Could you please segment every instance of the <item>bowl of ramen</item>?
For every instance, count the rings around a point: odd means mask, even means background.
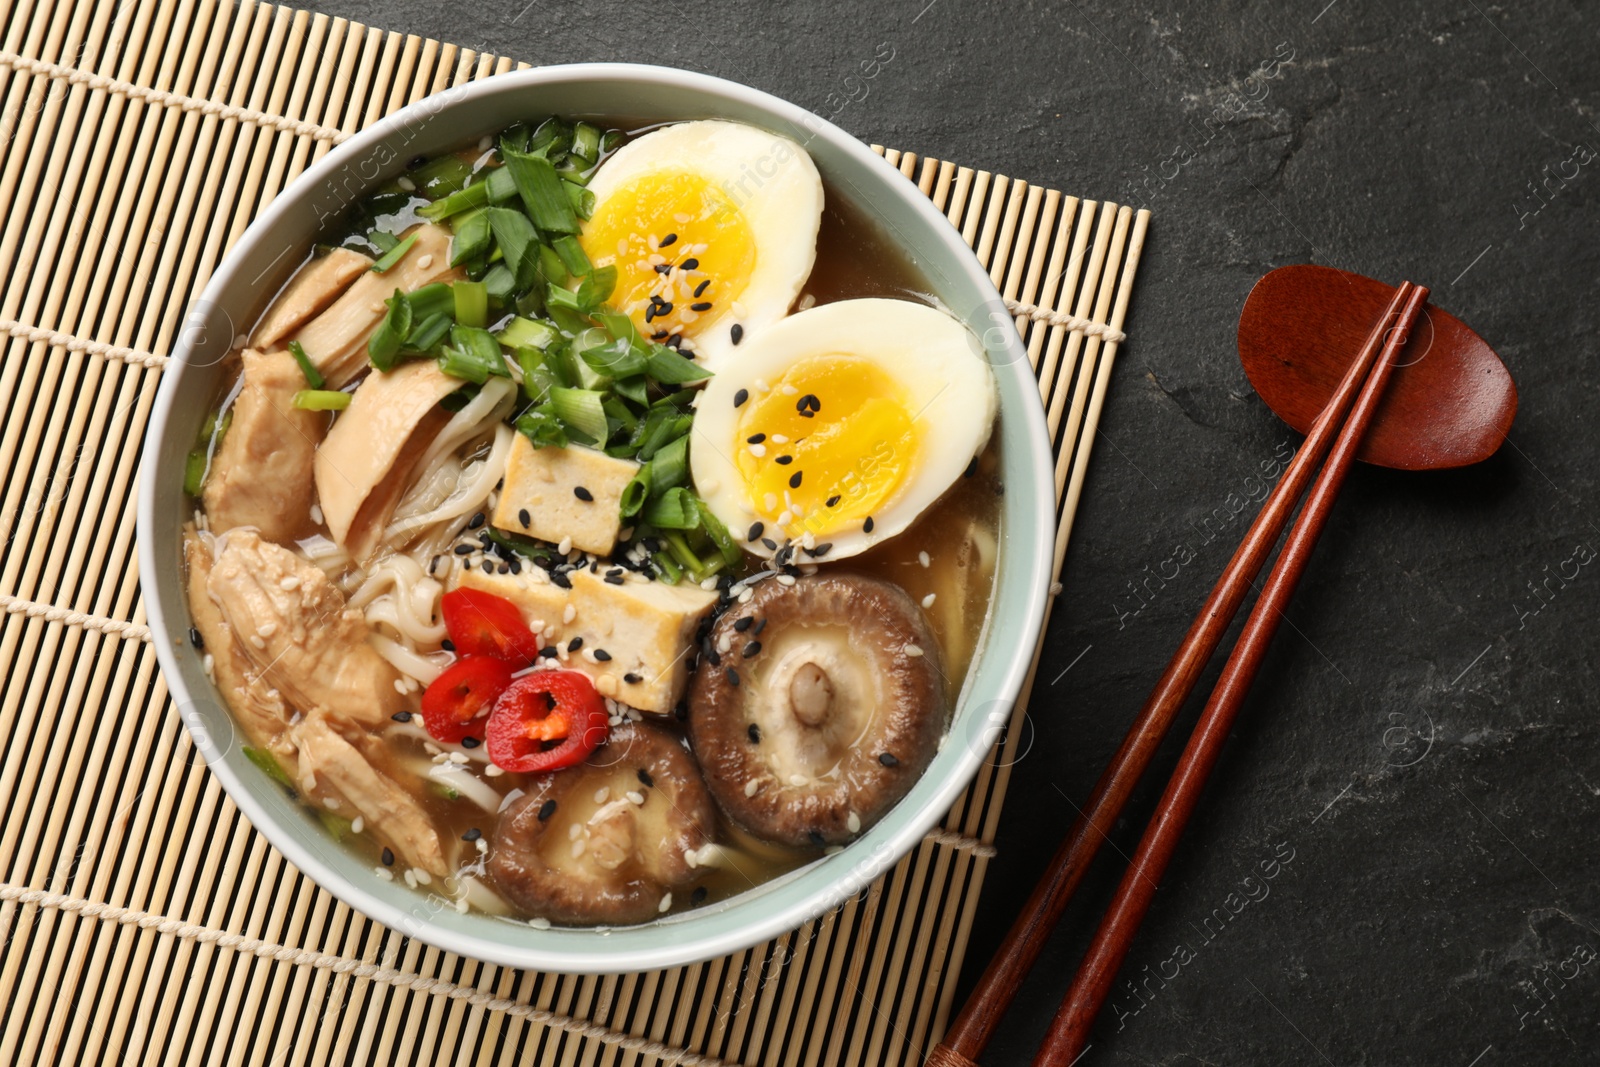
[[[913,185],[844,132],[776,98],[715,78],[641,65],[581,65],[516,72],[435,95],[344,141],[292,183],[240,238],[190,314],[157,398],[142,473],[138,532],[149,619],[170,691],[197,747],[244,814],[300,869],[360,912],[448,951],[515,966],[571,972],[618,972],[682,964],[745,948],[844,903],[918,843],[971,781],[1020,692],[1046,601],[1054,514],[1050,450],[1036,388],[1009,313],[960,236]]]

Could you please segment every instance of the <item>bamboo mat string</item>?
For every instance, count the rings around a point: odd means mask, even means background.
[[[151,640],[150,629],[144,625],[71,610],[15,597],[8,594],[0,594],[0,609],[9,614],[16,614],[91,630],[114,636],[146,642]]]
[[[142,911],[6,883],[0,885],[0,901],[55,909],[110,923],[130,926],[197,943],[213,945],[269,960],[341,974],[466,1003],[480,1009],[507,1014],[578,1036],[593,1038],[623,1050],[686,1067],[734,1067],[725,1061],[567,1016],[441,979],[370,963],[348,957],[286,946]]]
[[[40,343],[74,352],[83,352],[110,360],[158,369],[164,368],[169,362],[169,356],[143,352],[134,349],[82,338],[52,330],[24,324],[11,319],[0,318],[0,331],[18,339],[33,343]]]

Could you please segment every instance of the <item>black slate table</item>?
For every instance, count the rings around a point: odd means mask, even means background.
[[[983,3],[974,0],[796,3],[314,0],[313,9],[538,63],[614,60],[666,63],[740,80],[830,116],[859,137],[1155,212],[1124,349],[1106,408],[1033,706],[964,976],[963,995],[1044,865],[1050,839],[1065,828],[1254,512],[1263,469],[1299,444],[1251,392],[1235,356],[1234,322],[1252,283],[1276,265],[1309,261],[1433,287],[1435,302],[1471,323],[1505,358],[1522,392],[1517,423],[1499,455],[1476,469],[1432,476],[1357,470],[1105,1012],[1085,1064],[1425,1064],[1600,1063],[1600,726],[1596,723],[1600,620],[1600,439],[1593,412],[1600,390],[1600,9],[1548,0],[1522,5],[1306,0],[1295,3]],[[1091,874],[985,1063],[1027,1063],[1122,871],[1109,851]],[[1130,853],[1181,743],[1173,737],[1112,843]],[[855,100],[844,79],[882,43],[895,58]]]

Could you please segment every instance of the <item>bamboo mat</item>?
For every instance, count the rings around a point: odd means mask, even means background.
[[[6,666],[0,716],[0,1063],[236,1063],[917,1064],[945,1026],[1008,780],[1011,742],[1004,740],[938,831],[865,892],[796,932],[733,956],[675,970],[598,978],[522,972],[463,959],[408,940],[348,909],[294,870],[240,816],[197,757],[162,683],[144,625],[134,547],[134,468],[163,363],[191,301],[248,223],[283,186],[345,135],[430,92],[515,67],[512,61],[280,7],[195,0],[43,1],[0,11],[0,549],[0,660]],[[1056,438],[1060,569],[1115,355],[1148,217],[984,172],[891,150],[884,154],[946,213],[1013,303]],[[1057,325],[1072,316],[1107,325],[1084,332]]]

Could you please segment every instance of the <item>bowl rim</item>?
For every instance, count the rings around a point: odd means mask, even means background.
[[[335,870],[271,814],[239,771],[242,754],[215,749],[186,714],[182,719],[210,769],[240,812],[298,869],[353,909],[400,933],[446,951],[507,966],[575,974],[609,974],[674,967],[727,955],[782,935],[847,902],[919,844],[974,779],[990,745],[966,743],[951,773],[914,807],[907,807],[940,758],[884,819],[843,850],[762,885],[806,886],[775,908],[768,893],[740,894],[719,905],[636,927],[583,928],[538,929],[517,923],[529,944],[448,929],[377,897],[375,891]],[[800,128],[885,178],[884,191],[910,210],[948,256],[941,268],[963,275],[992,310],[1005,308],[994,284],[958,231],[920,190],[862,142],[827,120],[769,93],[719,77],[668,67],[627,63],[581,63],[536,67],[493,76],[426,96],[347,138],[298,176],[257,216],[218,265],[198,299],[202,308],[234,286],[247,261],[296,203],[403,124],[436,117],[475,98],[537,86],[614,82],[641,88],[668,87],[714,97]],[[954,708],[945,744],[956,740],[956,726],[981,666],[997,696],[983,721],[986,739],[1005,726],[1024,684],[1044,618],[1055,539],[1053,453],[1041,403],[1012,403],[1005,420],[1021,419],[1033,485],[1006,485],[1007,495],[1028,492],[1034,502],[1030,530],[1003,525],[993,598],[1000,598],[1003,579],[1018,585],[1016,612],[1005,619],[1005,641],[995,641],[994,601]],[[138,558],[142,581],[150,583],[143,600],[159,664],[175,708],[190,706],[191,694],[178,663],[174,633],[188,631],[187,615],[175,631],[162,605],[162,584],[177,583],[177,604],[186,606],[181,573],[157,555],[153,537],[157,488],[165,475],[157,444],[168,436],[191,346],[187,331],[178,339],[152,408],[144,442],[137,510]],[[1009,374],[1025,386],[1020,393],[1037,401],[1037,385],[1011,313],[991,310],[988,320],[1005,328],[985,331],[984,341],[996,379]],[[690,936],[651,946],[630,945],[628,933],[677,921]],[[840,877],[859,880],[847,894],[837,892]],[[1002,455],[1008,482],[1015,481],[1009,457]]]

